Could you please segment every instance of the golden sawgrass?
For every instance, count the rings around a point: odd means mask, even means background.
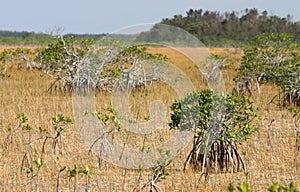
[[[258,118],[260,122],[260,130],[252,136],[249,141],[239,148],[248,152],[245,158],[247,163],[249,175],[245,177],[244,173],[211,174],[206,182],[200,179],[200,174],[189,169],[183,173],[182,168],[188,152],[188,148],[182,151],[173,161],[169,168],[170,176],[157,183],[165,191],[224,191],[231,181],[234,185],[247,181],[254,191],[265,191],[270,184],[277,181],[286,183],[300,181],[299,166],[300,159],[294,160],[295,133],[290,115],[285,111],[281,111],[276,107],[268,103],[278,90],[271,85],[264,85],[260,95],[253,97],[254,103],[258,110]],[[46,89],[50,86],[51,80],[41,72],[31,71],[20,71],[12,69],[10,78],[0,80],[0,98],[1,144],[0,175],[0,191],[35,191],[35,183],[25,173],[20,171],[22,159],[26,149],[27,133],[23,131],[14,136],[13,144],[5,151],[3,144],[5,139],[8,134],[7,127],[14,124],[17,112],[23,112],[29,119],[28,123],[34,127],[32,138],[38,138],[37,127],[44,127],[52,133],[51,128],[50,118],[59,114],[72,117],[72,100],[71,95],[56,93],[49,94]],[[71,125],[62,136],[63,148],[63,154],[51,152],[51,143],[46,144],[46,154],[41,154],[42,141],[36,142],[33,146],[33,160],[39,157],[44,158],[44,163],[47,167],[42,168],[40,172],[40,191],[55,191],[57,171],[57,166],[71,166],[77,165],[81,167],[88,165],[96,173],[90,177],[90,191],[133,191],[134,188],[139,189],[148,181],[151,170],[143,170],[140,176],[138,170],[125,170],[103,161],[99,168],[97,155],[88,153],[88,148],[84,145],[79,132],[75,125]],[[144,90],[137,91],[131,98],[132,115],[141,120],[148,115],[149,102],[155,99],[165,100],[167,106],[171,104],[176,97],[174,93],[167,85],[156,84],[147,91],[147,97]],[[157,49],[152,51],[167,55],[173,63],[187,74],[198,89],[206,87],[204,79],[199,73],[194,64],[181,54],[168,48]],[[158,132],[147,138],[149,146],[163,142],[170,133],[166,127]],[[110,94],[99,92],[96,96],[96,102],[97,110],[101,111],[105,103],[110,105]],[[232,79],[234,70],[224,69],[224,78],[228,92],[233,84]],[[61,178],[60,190],[64,191],[73,190],[72,181],[68,187],[68,178]],[[78,191],[84,191],[85,179],[81,174],[78,178]],[[220,54],[229,54],[230,51],[222,49],[214,49],[211,51]],[[134,135],[131,139],[139,145],[143,139]],[[276,120],[268,126],[273,119]],[[61,161],[56,161],[59,156]]]

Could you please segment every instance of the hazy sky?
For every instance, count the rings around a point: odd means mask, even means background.
[[[300,21],[300,0],[146,0],[109,0],[105,1],[101,0],[14,0],[0,0],[0,30],[8,30],[44,32],[49,31],[56,27],[62,27],[65,33],[109,33],[118,29],[132,25],[138,24],[159,22],[163,18],[170,18],[177,14],[181,14],[185,15],[185,12],[190,9],[200,9],[214,11],[240,11],[246,8],[258,8],[259,12],[266,10],[271,14],[284,17],[289,14],[293,16],[294,21]]]

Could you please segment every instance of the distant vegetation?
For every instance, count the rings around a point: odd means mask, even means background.
[[[227,12],[211,11],[207,11],[200,9],[191,9],[187,11],[185,16],[181,15],[176,15],[172,18],[165,18],[159,23],[178,27],[183,29],[199,38],[206,46],[230,46],[239,47],[245,45],[256,36],[265,33],[286,33],[292,36],[294,41],[300,42],[300,21],[296,22],[290,14],[285,17],[281,17],[271,14],[266,11],[259,13],[257,9],[253,8],[238,12],[238,11]],[[20,32],[12,31],[0,31],[0,45],[47,45],[55,39],[52,35],[43,33],[37,33],[24,31]],[[107,34],[67,34],[64,36],[78,36],[95,40],[106,35]],[[142,35],[137,39],[146,41],[150,38],[153,41],[153,33],[142,33]],[[172,39],[172,34],[167,34],[167,39]]]
[[[234,11],[221,13],[218,11],[205,11],[201,9],[191,9],[186,12],[186,16],[176,15],[170,19],[168,18],[162,19],[161,23],[179,27],[198,37],[205,45],[235,45],[244,43],[256,36],[265,33],[287,33],[295,37],[293,39],[299,42],[300,38],[300,27],[299,22],[294,22],[291,15],[287,15],[286,19],[275,15],[271,15],[266,11],[259,13],[257,9],[253,8],[254,9],[249,9],[239,12]]]
[[[24,31],[20,32],[14,31],[4,31],[0,30],[0,45],[44,45],[50,43],[53,38],[53,37],[47,34],[37,33]]]
[[[55,36],[49,34],[43,33],[39,33],[23,31],[20,32],[16,31],[10,31],[0,30],[0,45],[46,45],[55,41],[56,40]],[[87,39],[96,39],[105,36],[105,34],[67,34],[63,36],[65,37],[76,36],[81,37]]]

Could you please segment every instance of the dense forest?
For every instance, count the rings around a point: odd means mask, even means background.
[[[186,12],[186,16],[176,15],[170,19],[166,18],[162,19],[161,23],[179,27],[198,37],[203,42],[207,45],[212,45],[233,44],[246,42],[253,38],[253,37],[263,33],[287,33],[293,36],[296,41],[300,41],[300,22],[294,22],[291,15],[289,15],[285,18],[273,15],[269,15],[267,11],[260,13],[254,7],[253,9],[249,9],[239,12],[234,11],[230,12],[221,13],[217,11],[203,11],[202,9],[190,10]]]

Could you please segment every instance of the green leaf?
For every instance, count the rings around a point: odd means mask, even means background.
[[[247,182],[244,182],[244,183],[238,186],[237,189],[241,192],[250,192],[250,190],[249,186]]]

